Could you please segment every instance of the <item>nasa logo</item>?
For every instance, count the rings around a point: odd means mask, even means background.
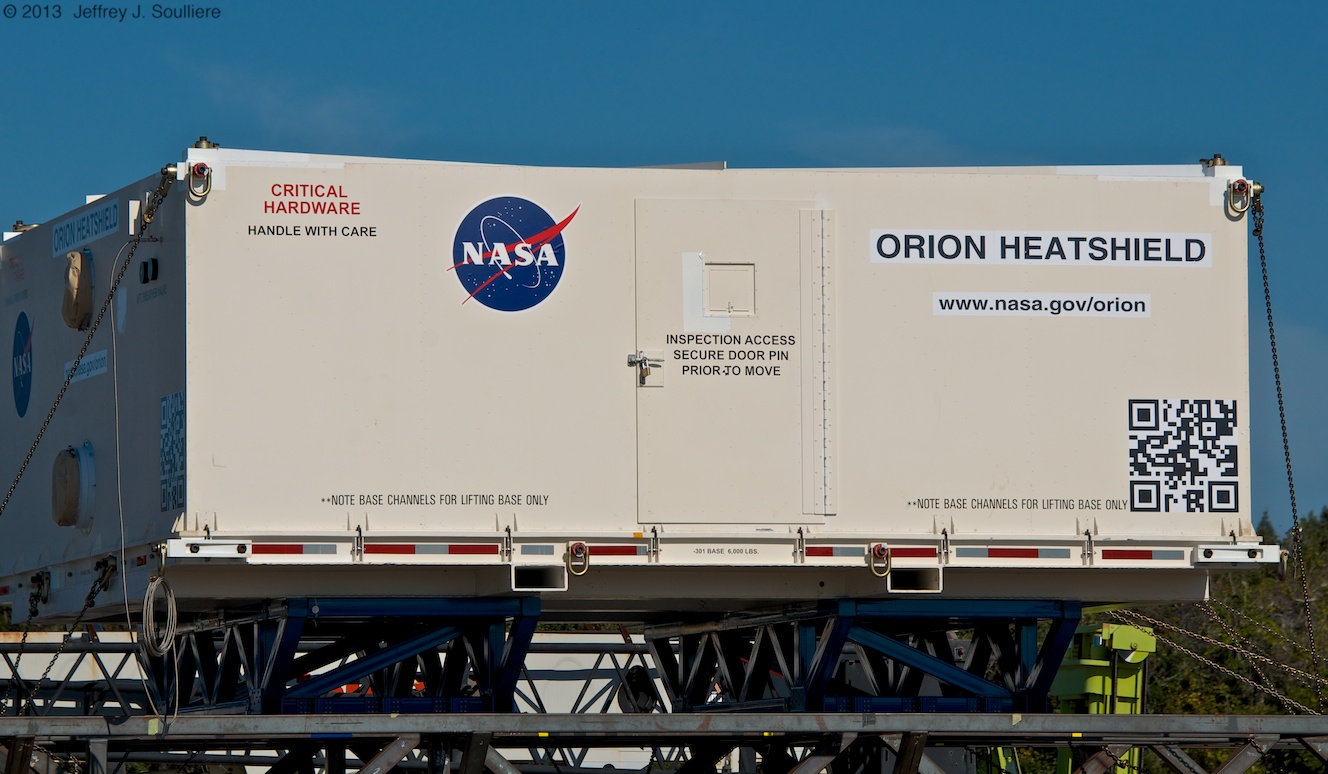
[[[13,387],[15,406],[19,418],[23,418],[28,407],[32,381],[32,330],[26,313],[20,312],[16,324],[14,335],[12,365]]]
[[[559,283],[565,267],[566,253],[562,232],[577,214],[579,206],[558,223],[539,205],[519,197],[497,197],[474,207],[458,226],[454,242],[453,263],[451,267],[467,294],[463,304],[473,298],[491,309],[510,312],[529,309],[545,300]]]

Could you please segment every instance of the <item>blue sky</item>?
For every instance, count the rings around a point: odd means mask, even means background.
[[[220,20],[75,19],[80,3],[61,3],[61,19],[0,19],[0,68],[6,87],[0,130],[0,221],[43,221],[158,168],[203,133],[229,147],[551,165],[638,165],[721,159],[736,167],[1192,163],[1217,151],[1267,186],[1267,236],[1301,511],[1328,507],[1328,411],[1321,396],[1328,379],[1328,324],[1319,307],[1328,276],[1317,212],[1323,201],[1311,173],[1328,153],[1326,5],[1306,3],[938,3],[734,1],[622,2],[340,2],[197,0],[192,5],[221,8]],[[1251,270],[1251,350],[1254,513],[1268,512],[1284,528],[1290,516],[1257,264]]]

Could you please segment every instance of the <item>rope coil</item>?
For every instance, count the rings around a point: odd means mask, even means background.
[[[175,594],[163,575],[152,576],[145,592],[141,624],[141,641],[147,653],[153,657],[163,657],[172,651],[174,647],[178,615]],[[156,598],[160,589],[165,602],[165,621],[159,634],[157,631]]]

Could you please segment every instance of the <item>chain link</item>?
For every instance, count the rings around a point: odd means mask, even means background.
[[[9,686],[0,702],[0,717],[8,714],[9,702],[17,685],[21,685],[21,679],[19,675],[19,669],[33,621],[38,611],[37,603],[38,591],[35,587],[29,595],[28,615],[24,623],[17,653],[11,671],[11,678]],[[19,705],[24,697],[20,696],[15,699],[15,717],[19,714]]]
[[[1311,602],[1305,566],[1302,532],[1297,506],[1284,399],[1276,340],[1263,230],[1265,217],[1260,191],[1256,189],[1252,194],[1250,210],[1253,224],[1252,234],[1256,237],[1258,245],[1273,368],[1293,523],[1292,532],[1297,571],[1300,577],[1304,609],[1312,668],[1316,678],[1320,671]],[[1317,679],[1314,686],[1320,712],[1325,709],[1325,695]]]
[[[1212,638],[1197,632],[1190,631],[1180,626],[1159,620],[1134,611],[1124,610],[1117,612],[1147,623],[1151,626],[1170,630],[1193,638],[1207,644],[1234,652],[1251,660],[1261,662],[1285,671],[1297,682],[1306,687],[1328,684],[1328,679],[1322,678],[1253,651]]]
[[[129,249],[94,320],[51,406],[3,499],[0,503],[0,516],[4,513],[12,498],[14,493],[65,395],[92,341],[137,250],[156,214],[157,210],[169,192],[173,181],[170,167],[162,170],[161,178],[142,215],[142,224]]]
[[[1195,605],[1213,620],[1218,623],[1231,639],[1234,644],[1243,644],[1252,648],[1253,643],[1236,633],[1218,613],[1207,603]],[[1252,662],[1250,665],[1263,683],[1271,685],[1271,681],[1257,663]]]
[[[1282,632],[1261,623],[1231,606],[1215,598],[1210,600],[1207,604],[1213,604],[1218,606],[1257,629],[1275,638],[1293,649],[1306,655],[1310,653],[1309,649],[1290,638]]]
[[[98,576],[93,582],[88,593],[85,598],[84,606],[70,626],[57,650],[44,670],[41,676],[28,695],[22,712],[16,712],[16,716],[26,714],[32,710],[36,696],[46,681],[59,658],[71,642],[74,633],[88,612],[95,604],[98,594],[103,590],[109,587],[109,579],[115,570],[114,566],[108,563],[103,566]]]
[[[0,516],[5,512],[20,482],[32,460],[107,312],[134,256],[158,210],[168,194],[174,180],[173,168],[167,167],[161,171],[161,177],[142,214],[140,226],[97,314],[92,322],[79,350],[52,404],[0,504]],[[24,654],[32,621],[38,613],[37,589],[29,597],[29,608],[14,664],[10,686],[0,704],[0,716],[7,714],[9,701],[16,685],[22,684],[18,669]],[[95,581],[71,630],[23,706],[25,710],[31,708],[33,696],[47,678],[56,660],[67,646],[73,631],[93,605],[97,594],[106,578],[102,576]],[[19,704],[24,700],[21,696],[15,699],[15,715],[20,715]]]
[[[1285,704],[1296,708],[1310,715],[1319,715],[1320,713],[1276,691],[1270,687],[1262,685],[1247,677],[1217,663],[1198,653],[1155,632],[1154,636],[1160,641],[1214,669],[1236,679],[1254,689],[1272,696]],[[1212,642],[1219,645],[1223,644],[1168,624],[1163,623],[1131,611],[1116,611],[1111,615],[1123,623],[1130,623],[1125,617],[1130,616],[1149,621],[1155,625],[1160,625],[1165,628],[1174,629],[1202,640]]]

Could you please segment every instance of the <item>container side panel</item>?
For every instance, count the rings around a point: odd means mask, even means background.
[[[184,343],[182,324],[186,281],[184,255],[185,203],[178,189],[166,199],[129,266],[0,522],[0,574],[21,574],[69,561],[79,566],[52,576],[55,590],[68,584],[78,598],[87,593],[91,559],[160,541],[171,535],[183,507],[185,480],[182,466],[183,416],[162,413],[164,399],[182,400]],[[104,305],[115,274],[127,258],[143,199],[158,183],[155,176],[115,192],[6,242],[0,249],[0,326],[13,335],[12,388],[0,412],[0,465],[6,487],[19,470],[87,336],[89,326]],[[78,268],[89,273],[90,311],[68,323],[63,310],[72,252],[84,256]],[[67,507],[68,526],[60,526],[52,516],[57,492]],[[77,461],[56,485],[57,458],[64,454]]]
[[[631,204],[512,168],[349,164],[337,169],[231,167],[225,190],[213,192],[191,237],[190,334],[190,514],[227,533],[337,531],[497,534],[506,528],[580,531],[628,528],[635,520],[633,377],[624,360],[632,348]]]
[[[1094,535],[1115,537],[1248,535],[1248,389],[1245,222],[1229,220],[1213,184],[1111,179],[1080,175],[969,175],[899,175],[890,194],[861,196],[876,206],[840,209],[838,401],[842,411],[841,510],[859,528],[958,535]]]

